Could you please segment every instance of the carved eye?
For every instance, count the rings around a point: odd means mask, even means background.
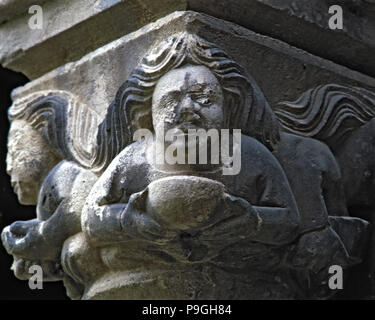
[[[195,98],[195,101],[202,105],[203,105],[207,106],[211,104],[212,102],[210,98],[206,96],[199,96]]]
[[[175,108],[178,103],[179,102],[174,99],[170,98],[169,98],[164,102],[164,106],[167,108],[171,109]]]

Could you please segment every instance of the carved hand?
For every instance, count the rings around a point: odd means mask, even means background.
[[[294,268],[301,269],[310,270],[313,274],[317,275],[320,271],[324,270],[324,278],[328,273],[326,270],[329,266],[337,264],[343,267],[347,267],[351,265],[351,260],[345,247],[339,236],[336,233],[330,226],[323,229],[315,231],[311,231],[302,235],[289,255],[287,260]]]
[[[159,224],[146,213],[147,189],[137,193],[132,194],[130,198],[126,207],[121,214],[121,225],[122,229],[132,237],[150,241],[154,242],[158,242],[162,243],[168,241],[172,236],[172,232],[168,231]]]
[[[301,236],[295,246],[290,248],[286,261],[290,266],[296,270],[297,278],[302,287],[306,288],[305,293],[308,298],[329,298],[334,292],[329,287],[327,283],[330,276],[329,271],[330,266],[335,265],[345,268],[355,264],[355,260],[351,259],[341,239],[331,227],[326,228],[306,233]]]
[[[60,251],[59,248],[48,242],[44,238],[42,234],[43,221],[36,220],[22,221],[18,221],[5,228],[2,233],[2,241],[8,253],[28,260],[58,260]]]
[[[166,252],[181,262],[197,262],[208,261],[214,258],[224,249],[244,239],[251,238],[257,228],[259,221],[256,210],[246,200],[224,193],[220,198],[218,197],[219,204],[216,208],[214,214],[197,229],[191,229],[180,233],[178,239],[165,248]]]
[[[23,280],[28,280],[34,273],[29,271],[31,266],[36,265],[40,266],[43,271],[43,281],[57,281],[62,280],[63,276],[63,272],[60,265],[53,261],[34,261],[16,257],[15,257],[11,268],[18,279]]]
[[[198,236],[198,241],[208,246],[208,255],[212,255],[215,256],[220,250],[241,240],[253,238],[256,233],[260,223],[256,209],[244,199],[225,193],[220,205],[215,214],[210,221],[208,227],[203,229]]]

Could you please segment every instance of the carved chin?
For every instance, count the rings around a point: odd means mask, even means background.
[[[18,201],[23,205],[36,205],[37,203],[37,197],[34,193],[30,192],[26,192],[19,189],[17,190],[16,188],[15,193],[16,193],[18,197]]]

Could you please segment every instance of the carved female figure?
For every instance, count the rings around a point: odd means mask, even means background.
[[[375,191],[374,167],[375,133],[375,95],[370,91],[362,88],[350,87],[334,84],[328,84],[309,90],[294,102],[283,102],[278,105],[276,112],[284,129],[289,132],[305,137],[310,137],[323,141],[330,147],[338,162],[341,171],[346,201],[350,215],[374,222],[375,199],[373,195]],[[372,253],[370,269],[372,274],[375,269],[374,258]]]
[[[9,117],[11,121],[9,136],[7,164],[7,171],[11,178],[12,184],[21,204],[37,205],[37,219],[26,221],[18,221],[3,230],[2,237],[5,248],[15,258],[13,268],[16,276],[21,279],[26,279],[31,276],[27,269],[33,264],[42,265],[45,281],[54,281],[64,279],[68,287],[70,280],[62,274],[60,256],[63,243],[70,236],[80,231],[80,219],[81,209],[87,193],[98,177],[94,174],[81,166],[90,159],[90,152],[88,140],[85,145],[80,145],[80,137],[75,136],[77,123],[86,128],[89,133],[95,125],[93,121],[82,122],[82,117],[87,119],[88,110],[80,110],[75,98],[66,92],[58,91],[39,92],[15,103],[9,110]],[[73,120],[68,119],[69,112],[74,114]]]
[[[119,90],[116,97],[99,129],[99,147],[108,150],[100,154],[107,155],[95,163],[100,168],[114,158],[92,189],[82,212],[82,229],[92,245],[99,249],[104,263],[110,271],[92,284],[86,284],[85,298],[242,298],[292,297],[293,293],[282,274],[281,260],[286,246],[296,238],[299,221],[298,212],[287,180],[279,164],[262,142],[271,148],[277,137],[276,124],[259,92],[243,73],[241,68],[222,51],[196,36],[186,33],[168,39],[147,56]],[[242,129],[241,148],[242,166],[240,175],[222,176],[220,165],[158,165],[153,161],[159,138],[170,128],[178,128],[186,133],[189,128]],[[137,128],[147,128],[154,132],[153,139],[131,143],[131,139]],[[84,265],[72,272],[84,272]],[[281,276],[275,282],[275,273]],[[226,268],[236,270],[227,273]]]
[[[308,231],[312,234],[302,237],[292,258],[294,267],[315,271],[336,262],[346,265],[351,263],[346,248],[328,223],[328,213],[345,215],[346,207],[337,191],[341,189],[339,171],[335,160],[326,146],[314,140],[279,132],[277,121],[256,83],[220,49],[195,36],[184,34],[169,39],[154,50],[132,74],[119,90],[98,133],[98,153],[94,165],[103,169],[117,156],[100,179],[88,198],[82,217],[83,231],[100,252],[108,271],[117,272],[116,283],[124,283],[113,289],[111,279],[104,276],[86,290],[85,298],[113,296],[125,298],[138,298],[148,291],[150,297],[178,297],[182,292],[179,277],[169,276],[170,268],[183,270],[194,263],[200,267],[208,263],[221,267],[246,268],[257,278],[268,278],[256,273],[251,263],[258,261],[248,243],[257,243],[263,255],[262,270],[281,264],[282,249],[276,255],[269,246],[281,246],[291,242],[302,232]],[[303,206],[306,192],[295,178],[298,165],[304,168],[298,175],[313,185],[307,193],[316,198],[303,207],[303,225],[297,228],[290,215],[295,209],[292,198],[284,191],[289,190],[281,169],[274,161],[267,150],[250,137],[244,137],[242,163],[246,164],[238,177],[224,177],[219,174],[221,165],[161,165],[153,162],[158,138],[174,127],[186,131],[193,128],[241,128],[243,133],[260,141],[273,152],[293,180],[297,201]],[[263,222],[262,230],[250,237],[254,226],[246,220],[250,215],[237,207],[239,216],[231,217],[233,204],[244,203],[242,199],[254,205],[266,199],[268,205],[273,201],[280,203],[288,199],[288,211],[254,207]],[[304,256],[304,247],[310,238],[321,239],[318,243],[327,245],[332,250],[314,257]],[[250,284],[243,294],[240,288],[232,296],[240,297],[266,297],[267,286],[279,286],[273,281],[264,280],[262,292]],[[130,144],[131,138],[140,127],[154,131],[154,140]],[[203,289],[203,297],[228,297],[224,292],[212,292]],[[177,279],[175,283],[169,280],[170,291],[163,291],[157,283],[166,279]],[[192,284],[206,274],[199,272],[186,277]],[[176,193],[176,189],[190,191],[196,205],[187,206],[193,202],[183,193]],[[271,289],[278,297],[292,296],[290,288],[285,292]],[[77,263],[69,272],[74,276],[85,268]],[[248,255],[247,264],[232,258],[245,253]],[[261,185],[273,191],[271,196],[258,189]],[[217,192],[217,196],[206,197],[198,192],[199,187],[210,195]],[[253,153],[261,157],[264,164],[254,163]],[[222,196],[224,190],[214,182],[223,183],[225,192],[231,192],[232,196]],[[319,154],[306,157],[306,151],[317,150]],[[293,158],[295,145],[304,146]],[[200,291],[198,284],[190,297],[198,297],[195,292]],[[230,276],[221,274],[230,283],[235,273]],[[252,174],[257,175],[257,169],[262,177],[258,182]],[[284,234],[284,239],[276,239],[274,234]],[[143,266],[149,266],[140,273],[136,272]],[[243,191],[250,187],[252,196]],[[332,262],[331,252],[337,259]],[[202,211],[207,211],[206,215],[198,215]],[[183,207],[177,204],[185,200]],[[134,291],[129,291],[130,282]],[[280,191],[284,196],[277,198]],[[169,210],[164,203],[169,203]]]
[[[373,174],[374,168],[373,153],[375,144],[373,140],[374,136],[373,130],[375,114],[375,95],[366,89],[329,84],[309,90],[294,102],[285,102],[278,104],[276,112],[284,130],[306,137],[311,137],[325,142],[333,152],[340,166],[344,184],[345,196],[351,215],[360,217],[372,221],[373,211],[375,207]]]
[[[65,283],[71,298],[128,298],[295,298],[300,294],[289,269],[322,270],[332,262],[346,266],[352,263],[346,247],[329,225],[328,215],[346,215],[346,207],[342,196],[341,176],[336,162],[328,148],[318,141],[279,131],[278,121],[254,80],[219,48],[189,33],[182,33],[168,39],[147,55],[119,90],[98,130],[95,149],[85,148],[85,142],[93,140],[96,125],[94,113],[81,114],[76,101],[68,93],[56,92],[13,106],[10,112],[11,122],[8,168],[22,203],[38,203],[38,220],[14,223],[3,231],[2,238],[8,252],[14,255],[18,265],[16,274],[26,278],[24,261],[36,261],[60,263],[60,253]],[[222,174],[223,162],[213,164],[159,163],[155,160],[161,142],[169,130],[178,130],[186,140],[190,129],[241,129],[241,172],[228,177]],[[131,143],[138,129],[149,129],[153,138]],[[27,127],[34,143],[32,148],[22,145],[24,131]],[[311,244],[311,239],[319,239],[312,246],[319,254],[308,257],[306,247]],[[23,154],[17,151],[24,148],[33,154]],[[351,237],[348,246],[359,241]],[[320,254],[319,245],[327,247]],[[363,230],[363,222],[355,225]],[[23,171],[23,164],[30,169]]]

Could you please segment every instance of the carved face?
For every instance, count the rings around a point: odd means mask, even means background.
[[[172,70],[165,74],[158,82],[154,91],[152,105],[153,126],[158,137],[170,129],[179,129],[185,132],[189,129],[197,129],[201,128],[206,130],[213,129],[222,129],[224,120],[223,100],[223,93],[220,85],[217,79],[209,69],[203,66],[184,65],[186,66]]]
[[[26,121],[20,120],[16,120],[12,122],[8,138],[7,172],[11,177],[11,184],[18,196],[19,202],[26,205],[32,205],[36,204],[39,190],[42,183],[48,173],[58,162],[58,158],[51,152],[49,147],[40,134],[29,125]]]

